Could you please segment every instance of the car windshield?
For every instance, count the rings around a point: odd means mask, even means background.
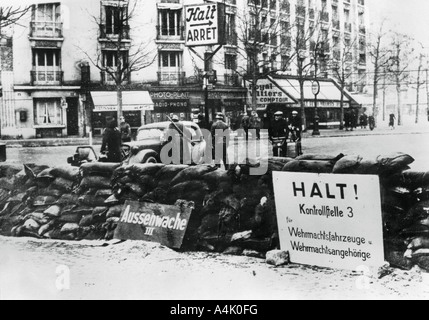
[[[160,139],[160,138],[163,134],[163,130],[159,128],[151,128],[149,129],[143,129],[138,131],[137,137],[137,141],[152,139]]]

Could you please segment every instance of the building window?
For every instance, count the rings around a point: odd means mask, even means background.
[[[102,12],[102,22],[100,25],[100,35],[102,39],[112,37],[116,37],[120,36],[124,39],[129,39],[128,11],[127,7],[123,5],[117,6],[103,6],[104,10]]]
[[[32,6],[31,31],[31,37],[46,37],[50,38],[53,37],[58,38],[62,37],[61,7],[59,3],[51,3],[47,4],[38,4]]]
[[[128,51],[123,51],[119,57],[118,56],[117,51],[104,51],[103,54],[103,66],[107,68],[116,68],[119,64],[120,62],[120,66],[125,67],[128,63]]]
[[[227,44],[232,45],[237,45],[237,41],[236,24],[236,18],[235,14],[231,14],[227,13],[226,16],[226,22],[225,24],[226,28],[225,32],[226,36]]]
[[[290,66],[290,56],[286,55],[282,55],[281,58],[281,70],[284,71],[290,71],[289,64]]]
[[[237,66],[237,56],[232,54],[225,54],[225,69],[228,70],[236,70]]]
[[[60,68],[60,57],[61,53],[60,50],[46,49],[34,49],[33,52],[33,67],[37,69],[45,69]]]
[[[61,99],[35,99],[35,125],[63,125],[63,109],[61,103]]]
[[[162,9],[160,10],[159,11],[159,21],[160,35],[163,36],[180,36],[181,34],[181,17],[182,13],[181,10],[176,10]]]
[[[160,56],[159,63],[161,69],[178,69],[180,68],[181,58],[181,52],[169,52],[165,51],[167,52],[160,52]]]

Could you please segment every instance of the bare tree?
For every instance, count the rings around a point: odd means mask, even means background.
[[[392,49],[392,54],[390,59],[391,63],[388,69],[390,74],[394,81],[396,87],[397,99],[397,111],[396,109],[397,116],[398,126],[402,126],[402,109],[401,111],[402,98],[401,94],[402,92],[402,88],[408,83],[409,77],[409,73],[408,71],[412,61],[411,61],[410,57],[412,57],[414,50],[411,39],[409,36],[402,34],[394,33],[392,39],[391,47]]]
[[[416,79],[412,82],[416,85],[414,87],[416,90],[416,107],[415,122],[417,125],[419,121],[420,103],[420,93],[421,89],[426,83],[423,73],[425,69],[425,65],[427,65],[427,61],[423,61],[425,60],[425,56],[423,53],[419,53],[417,59],[418,63]],[[420,45],[423,47],[421,44]]]
[[[2,30],[7,27],[18,23],[18,21],[32,8],[29,6],[23,7],[5,6],[1,6],[0,4],[0,39],[2,36]]]
[[[354,53],[358,44],[358,39],[357,37],[353,40],[345,38],[339,41],[343,43],[336,45],[336,49],[333,57],[330,63],[330,68],[332,69],[334,78],[338,81],[341,89],[340,108],[340,130],[344,130],[344,91],[347,85],[354,74],[354,70],[352,66],[353,56]]]
[[[155,51],[150,49],[149,42],[139,42],[135,39],[130,39],[130,22],[136,19],[136,7],[139,0],[129,1],[123,6],[124,1],[120,0],[115,0],[110,2],[110,6],[106,9],[109,11],[105,14],[111,19],[108,24],[100,17],[93,17],[93,19],[98,26],[99,31],[105,47],[109,48],[109,57],[105,56],[106,52],[99,47],[95,58],[88,52],[83,49],[81,49],[95,67],[101,71],[102,75],[107,78],[110,77],[114,83],[117,94],[117,102],[118,108],[117,113],[118,121],[123,113],[123,108],[122,93],[124,85],[129,81],[131,73],[139,71],[150,66],[155,62],[157,55]],[[131,40],[131,44],[127,46],[123,40]]]
[[[387,33],[383,31],[384,27],[384,23],[382,23],[377,33],[372,35],[372,41],[371,39],[369,54],[372,60],[373,68],[373,110],[372,112],[377,126],[377,121],[379,113],[379,109],[377,103],[380,81],[382,81],[385,76],[384,70],[388,65],[391,53],[391,51],[385,46],[384,42],[386,38]],[[383,119],[384,121],[384,114]]]
[[[246,67],[237,68],[237,73],[245,78],[251,88],[252,98],[252,109],[256,111],[257,105],[257,84],[259,80],[265,78],[272,73],[282,70],[276,66],[278,57],[282,49],[282,40],[285,40],[284,36],[290,32],[290,25],[282,23],[281,14],[271,15],[268,6],[276,3],[276,1],[268,2],[267,0],[263,1],[257,0],[249,0],[248,5],[239,17],[239,22],[237,27],[238,49],[238,53],[247,63]],[[289,55],[288,59],[291,60],[293,57]]]

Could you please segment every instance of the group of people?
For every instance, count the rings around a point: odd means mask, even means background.
[[[274,119],[271,123],[268,130],[269,138],[273,145],[273,154],[277,153],[277,147],[275,143],[276,141],[281,143],[280,154],[276,155],[283,157],[287,157],[287,140],[289,139],[296,143],[296,155],[298,156],[302,154],[302,148],[301,144],[302,134],[302,122],[297,111],[293,111],[291,118],[284,118],[283,112],[277,111],[274,115]]]
[[[241,128],[244,130],[245,134],[246,142],[249,138],[249,132],[250,130],[254,130],[256,137],[257,140],[260,140],[260,132],[262,124],[262,120],[261,119],[256,111],[250,112],[252,111],[249,111],[241,117]]]

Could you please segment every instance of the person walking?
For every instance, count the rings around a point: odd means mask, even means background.
[[[395,128],[395,123],[396,117],[394,113],[391,113],[389,116],[389,126],[393,131]]]
[[[247,142],[248,141],[249,135],[249,130],[251,127],[251,122],[250,111],[243,116],[241,123],[242,127],[245,132],[245,136]]]
[[[255,130],[256,132],[256,139],[259,140],[260,140],[260,133],[262,121],[257,112],[255,111],[254,110],[251,120],[251,128]]]
[[[132,133],[131,130],[131,126],[126,121],[124,116],[121,116],[120,119],[120,126],[121,138],[122,142],[131,142],[132,138],[131,137]]]
[[[269,139],[273,145],[273,155],[275,156],[286,157],[287,153],[287,139],[289,135],[288,123],[283,117],[283,112],[279,111],[274,114],[274,121],[270,125],[269,130]],[[281,147],[280,154],[277,154],[278,147],[275,142],[281,143]]]
[[[170,123],[168,128],[170,137],[169,140],[171,142],[174,136],[178,135],[179,139],[180,160],[180,164],[191,164],[191,150],[192,146],[191,139],[191,134],[190,132],[179,118],[177,115],[173,115],[171,119],[171,123]]]
[[[302,155],[302,147],[301,143],[302,137],[302,124],[301,117],[298,116],[298,112],[293,110],[292,115],[292,116],[290,120],[289,128],[291,133],[291,140],[296,143],[296,156],[298,156]]]
[[[212,141],[213,151],[212,155],[215,162],[215,164],[218,168],[222,167],[220,161],[223,161],[225,167],[225,171],[229,169],[229,163],[227,151],[229,142],[229,127],[224,121],[224,117],[222,113],[218,113],[216,116],[216,120],[213,124],[211,128]]]
[[[106,128],[103,133],[103,137],[102,141],[101,152],[102,153],[107,155],[107,162],[121,162],[122,160],[121,153],[121,149],[122,139],[120,130],[117,127],[117,123],[115,118],[111,117],[106,117]]]

